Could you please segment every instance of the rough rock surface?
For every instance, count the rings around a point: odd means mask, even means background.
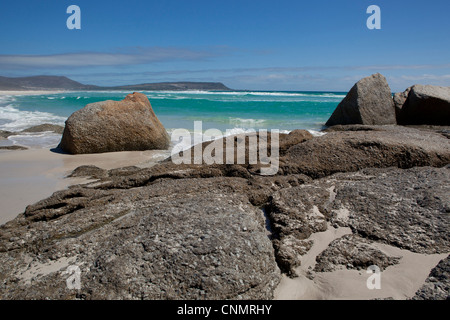
[[[398,124],[411,125],[423,124],[434,125],[450,125],[450,87],[442,87],[427,85],[414,85],[411,88],[406,101],[401,109],[398,119]]]
[[[269,213],[277,239],[282,243],[288,238],[290,243],[307,240],[312,233],[327,230],[327,222],[336,226],[350,227],[354,233],[364,238],[384,243],[415,252],[428,254],[450,252],[450,242],[449,231],[450,227],[450,168],[421,167],[408,169],[389,168],[377,169],[365,169],[352,173],[340,173],[304,184],[275,192],[271,199]],[[296,257],[283,258],[282,271],[295,276],[294,268],[300,264],[301,254]],[[282,258],[288,256],[291,245],[278,246],[276,254]],[[364,248],[368,244],[362,244]],[[383,258],[379,256],[381,263]]]
[[[29,133],[36,133],[40,132],[51,131],[60,134],[62,134],[64,130],[64,127],[58,125],[50,124],[46,124],[43,124],[35,126],[22,130],[22,132]]]
[[[398,119],[399,121],[401,111],[408,97],[410,90],[411,92],[411,87],[409,87],[403,92],[398,92],[394,94],[393,98],[395,109],[396,117],[398,123]]]
[[[106,101],[89,104],[84,108],[73,113],[67,120],[62,139],[59,146],[62,149],[73,154],[96,153],[120,151],[138,151],[154,149],[167,149],[169,145],[170,141],[169,137],[165,129],[154,113],[149,101],[145,95],[140,93],[135,93],[128,95],[123,101]]]
[[[29,148],[22,146],[17,145],[13,145],[11,146],[0,146],[0,150],[26,150]]]
[[[280,157],[280,172],[285,174],[296,173],[302,173],[314,178],[323,177],[338,172],[349,172],[371,167],[377,168],[394,166],[401,168],[410,168],[416,166],[435,166],[440,167],[450,163],[450,141],[440,133],[397,126],[340,126],[341,131],[334,131],[296,145],[290,148],[284,157]]]
[[[325,125],[330,126],[341,124],[355,124],[378,125],[396,124],[395,110],[391,90],[387,82],[385,77],[378,73],[362,79],[356,83],[343,100],[337,107]]]
[[[431,272],[425,283],[412,299],[415,300],[450,300],[450,256],[441,261]]]
[[[279,281],[279,270],[275,262],[272,245],[267,235],[261,211],[250,204],[244,192],[246,181],[240,178],[215,178],[211,179],[158,180],[145,187],[136,187],[128,189],[109,189],[78,187],[59,192],[50,198],[27,208],[24,215],[0,228],[0,254],[1,258],[0,295],[2,299],[32,298],[139,299],[269,299]],[[64,260],[80,267],[82,287],[79,291],[67,290],[64,273],[68,263],[51,272],[26,277],[32,265],[61,264]]]
[[[365,269],[372,265],[377,265],[382,272],[386,267],[397,264],[401,257],[394,257],[390,256],[373,246],[374,241],[363,238],[357,235],[352,234],[350,235],[346,235],[333,241],[316,259],[316,263],[314,271],[319,272],[328,272],[338,270],[339,268],[356,269],[358,270]]]
[[[335,247],[343,256],[342,243],[352,246],[359,253],[353,260],[339,259],[327,262],[333,268],[345,262],[357,267],[368,262],[361,251],[370,247],[373,240],[420,253],[443,253],[449,251],[450,172],[450,140],[433,130],[383,126],[340,126],[319,137],[309,137],[303,132],[280,136],[280,169],[276,176],[262,176],[248,163],[237,165],[175,164],[168,160],[150,168],[128,167],[106,171],[92,166],[81,167],[73,172],[73,176],[90,176],[98,181],[72,187],[30,206],[14,220],[0,227],[0,299],[116,299],[270,299],[280,279],[280,270],[294,277],[296,268],[313,244],[310,235],[327,229],[329,225],[350,227],[356,236],[346,242],[342,239]],[[68,290],[65,281],[69,275],[64,273],[70,265],[79,266],[81,273],[81,290]],[[394,258],[376,254],[377,262],[391,263]]]

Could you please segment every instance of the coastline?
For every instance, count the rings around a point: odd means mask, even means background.
[[[83,178],[66,178],[76,168],[83,165],[94,165],[103,169],[111,169],[129,166],[136,166],[142,168],[150,167],[154,165],[165,157],[166,151],[151,150],[147,151],[133,151],[78,155],[72,155],[53,152],[49,149],[30,149],[26,150],[16,150],[0,151],[0,200],[2,207],[0,214],[0,225],[14,219],[18,214],[23,213],[27,206],[50,196],[55,192],[67,188],[72,185],[89,181]]]
[[[1,271],[11,277],[20,277],[19,295],[60,299],[59,293],[53,290],[53,279],[71,264],[80,265],[86,279],[108,278],[106,287],[92,281],[87,285],[98,289],[87,291],[86,299],[104,299],[130,297],[139,297],[141,290],[122,292],[110,288],[108,284],[123,281],[114,271],[146,264],[148,254],[162,261],[179,261],[151,271],[152,276],[167,280],[165,274],[172,272],[182,274],[181,279],[195,279],[197,269],[207,273],[201,278],[220,283],[226,290],[217,290],[217,285],[211,282],[205,291],[195,283],[189,285],[181,296],[189,299],[202,297],[207,291],[215,299],[228,290],[235,290],[233,281],[239,281],[239,299],[322,300],[415,299],[431,279],[433,270],[449,257],[445,235],[446,221],[436,219],[433,208],[445,200],[448,173],[444,167],[449,159],[447,130],[440,128],[411,128],[394,125],[339,125],[320,132],[294,130],[281,136],[280,154],[281,165],[275,176],[261,177],[257,166],[176,166],[171,160],[151,168],[169,155],[170,151],[115,152],[74,155],[60,153],[48,147],[23,151],[0,151],[0,187],[2,206],[0,220],[3,251],[27,250],[23,243],[40,244],[36,253],[24,252],[23,261],[8,258],[9,253],[4,255],[5,266]],[[367,265],[383,267],[383,290],[372,290],[367,283]],[[163,293],[174,286],[169,280],[151,289],[145,297],[150,299],[171,298]],[[94,168],[81,168],[78,178],[66,178],[73,170],[84,165],[95,166],[105,170],[122,169],[96,175]],[[147,270],[138,270],[136,287],[147,285]],[[417,204],[424,201],[421,189],[432,190],[434,195],[425,199],[432,202],[418,208]],[[103,270],[94,264],[104,252],[105,263],[114,264]],[[243,275],[255,274],[258,280]],[[218,267],[226,271],[217,273]],[[129,260],[128,252],[134,252]]]
[[[62,90],[34,90],[14,91],[10,91],[0,90],[0,96],[18,96],[35,95],[54,94],[62,93],[73,92],[72,90],[68,91]]]
[[[302,263],[296,269],[298,277],[290,278],[285,274],[281,274],[280,282],[274,287],[273,296],[274,300],[350,300],[387,299],[403,300],[413,298],[415,293],[424,286],[431,271],[448,253],[427,254],[414,252],[382,243],[375,243],[374,247],[389,256],[395,256],[401,258],[399,263],[386,269],[382,274],[383,284],[382,290],[368,290],[365,285],[368,276],[365,269],[358,270],[342,268],[331,272],[315,272],[316,258],[334,241],[353,232],[349,227],[337,227],[329,223],[327,231],[313,233],[306,241],[314,241],[313,245],[307,253],[301,257]],[[150,168],[165,157],[166,151],[144,151],[75,155],[57,153],[47,149],[31,149],[23,151],[0,151],[0,190],[2,205],[2,211],[0,215],[0,225],[12,220],[19,214],[24,211],[26,207],[50,196],[57,191],[66,189],[72,185],[93,182],[87,178],[66,178],[68,174],[76,168],[83,165],[94,165],[103,169],[109,169],[136,166],[140,168]],[[47,263],[34,262],[28,266],[17,270],[25,283],[49,274],[60,272],[75,261],[76,256],[58,259]],[[189,170],[174,171],[170,169],[166,175],[184,177],[177,183],[189,182]],[[398,129],[412,134],[416,129]],[[322,137],[315,137],[310,141],[320,141]],[[227,192],[221,191],[220,197],[226,197]],[[393,128],[383,127],[383,130],[396,130]],[[164,199],[163,207],[170,204]],[[200,188],[195,181],[194,190]],[[196,200],[200,201],[203,194]],[[103,213],[97,211],[103,218]],[[236,178],[229,178],[231,182]]]

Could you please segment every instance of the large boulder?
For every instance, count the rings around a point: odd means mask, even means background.
[[[26,212],[0,228],[0,299],[8,299],[198,299],[270,299],[280,279],[280,272],[275,261],[271,242],[268,236],[262,211],[250,204],[245,191],[248,187],[247,180],[240,178],[209,178],[205,179],[172,179],[145,183],[125,189],[108,189],[80,186],[56,193],[51,197],[27,208]],[[77,291],[66,286],[66,280],[71,274],[65,274],[69,266],[77,266],[81,273],[81,288]]]
[[[350,172],[370,167],[381,168],[393,166],[401,168],[410,168],[416,166],[443,166],[450,163],[450,140],[442,133],[432,130],[419,129],[400,126],[374,126],[348,125],[330,127],[327,134],[304,142],[291,147],[280,160],[280,173],[289,174],[305,174],[313,178],[320,178],[338,172]]]
[[[450,125],[450,87],[443,87],[427,85],[414,85],[410,90],[399,114],[398,120],[399,124],[408,125],[420,125],[424,124],[431,125]]]
[[[326,126],[353,124],[376,125],[396,124],[395,110],[391,90],[384,75],[378,73],[362,79],[356,83],[333,113],[327,122]]]
[[[156,149],[166,149],[169,147],[170,139],[165,129],[156,116],[147,97],[143,94],[139,93],[128,94],[124,100],[120,101],[105,101],[89,104],[82,109],[75,112],[68,118],[59,147],[65,151],[74,154],[99,153],[121,151],[138,151]]]
[[[407,99],[412,87],[408,87],[404,92],[398,92],[394,94],[393,98],[395,109],[395,110],[397,121],[399,120],[401,111]]]

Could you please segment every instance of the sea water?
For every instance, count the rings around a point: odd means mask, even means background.
[[[341,100],[346,96],[344,92],[296,92],[260,91],[143,91],[149,99],[156,114],[169,133],[175,129],[182,128],[193,132],[194,126],[194,121],[202,121],[203,130],[215,128],[223,132],[238,133],[254,130],[265,129],[277,129],[281,132],[289,132],[295,129],[305,129],[315,133],[321,130],[325,123]],[[63,126],[65,121],[72,113],[90,103],[107,100],[121,100],[131,92],[119,91],[86,91],[82,92],[67,92],[17,96],[12,95],[0,96],[0,130],[13,131],[17,132],[35,125],[49,123]],[[23,134],[12,136],[5,140],[0,140],[0,145],[15,144],[33,147],[55,147],[62,136],[49,132],[36,134]]]

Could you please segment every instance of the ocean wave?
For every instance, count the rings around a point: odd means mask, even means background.
[[[27,147],[32,148],[49,148],[56,147],[59,143],[61,139],[61,134],[57,134],[53,132],[43,132],[38,134],[34,133],[16,135],[8,137],[8,139],[12,145],[18,145]]]
[[[193,95],[226,95],[243,96],[250,95],[257,96],[292,97],[322,97],[337,98],[341,98],[345,97],[345,94],[335,93],[331,93],[323,92],[325,93],[305,92],[281,92],[259,91],[209,91],[193,90],[191,91],[144,91],[142,92],[148,95],[159,94],[167,94],[176,95],[180,94]]]
[[[16,108],[12,105],[8,105],[4,107],[0,107],[0,124],[1,122],[0,128],[1,130],[14,131],[20,131],[29,127],[42,124],[44,123],[48,123],[60,125],[64,125],[66,118],[64,117],[58,116],[51,113],[39,111],[22,111]]]
[[[313,135],[313,136],[317,137],[322,136],[326,134],[326,132],[322,132],[314,130],[308,129],[307,131]]]
[[[255,126],[260,126],[266,123],[268,121],[265,119],[252,119],[232,118],[228,118],[228,123],[235,125]]]
[[[2,95],[4,96],[0,96],[0,106],[2,105],[6,105],[11,103],[17,100],[16,99],[14,96],[10,95]]]

